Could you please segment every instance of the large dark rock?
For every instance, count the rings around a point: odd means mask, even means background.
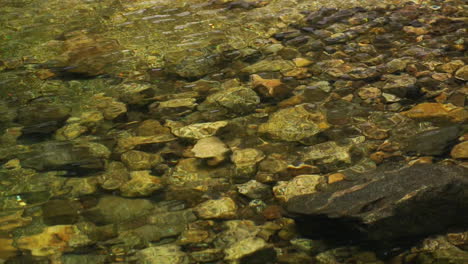
[[[389,246],[396,245],[401,246],[405,242],[413,242],[422,237],[446,231],[450,228],[457,227],[464,228],[468,227],[468,178],[467,170],[460,167],[429,164],[418,164],[410,167],[398,168],[387,168],[364,174],[359,180],[337,183],[330,186],[334,190],[325,190],[324,192],[294,197],[288,201],[286,207],[289,212],[308,216],[298,217],[298,221],[304,234],[321,234],[337,242],[341,237],[343,241],[357,240],[372,241]]]
[[[446,127],[434,129],[427,131],[422,132],[410,137],[406,141],[406,146],[404,149],[405,152],[410,154],[427,155],[441,155],[445,154],[449,152],[452,146],[456,144],[457,140],[461,133],[461,129],[457,126],[449,126],[451,127]]]

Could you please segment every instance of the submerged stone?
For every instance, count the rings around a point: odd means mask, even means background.
[[[292,198],[298,196],[307,194],[311,194],[316,192],[316,187],[321,183],[325,183],[325,177],[318,175],[300,175],[295,177],[289,181],[280,181],[277,185],[273,187],[273,192],[276,198],[282,202],[286,202]]]
[[[163,186],[161,178],[151,175],[150,171],[144,170],[146,171],[136,171],[130,172],[130,181],[127,182],[120,186],[120,190],[122,194],[122,196],[127,197],[142,197],[151,195],[154,192],[163,188]]]
[[[189,264],[190,260],[187,254],[181,250],[180,246],[169,244],[166,245],[156,246],[146,248],[142,250],[138,251],[136,255],[140,263],[149,264]]]
[[[460,128],[456,126],[449,126],[430,130],[419,133],[405,140],[405,143],[408,145],[403,149],[408,153],[415,153],[419,155],[428,155],[433,156],[442,155],[448,153],[450,149],[450,147],[454,145],[457,139],[460,134]]]
[[[261,72],[271,72],[280,71],[285,72],[291,70],[295,67],[293,63],[291,61],[281,60],[263,60],[261,61],[256,63],[252,65],[246,67],[242,69],[242,72],[246,72],[251,74]]]
[[[452,105],[448,104],[432,103],[420,103],[409,110],[401,113],[406,116],[413,119],[424,120],[439,121],[458,122],[462,122],[468,119],[468,111],[461,107],[456,107]]]
[[[467,196],[468,182],[465,169],[461,167],[432,164],[417,164],[409,167],[373,171],[362,174],[360,180],[351,182],[344,181],[333,184],[334,188],[323,192],[296,196],[288,200],[287,209],[291,212],[309,215],[307,222],[311,232],[322,232],[327,233],[323,226],[327,224],[335,226],[337,230],[344,231],[335,239],[350,237],[378,241],[382,244],[398,243],[402,237],[410,239],[416,239],[421,236],[443,232],[450,226],[466,227],[468,220],[468,214],[464,214],[468,208]],[[315,220],[318,226],[313,225]],[[330,235],[332,230],[328,230]]]
[[[455,72],[455,78],[460,79],[458,80],[468,81],[468,66],[464,66],[462,67]]]
[[[162,160],[162,159],[159,155],[140,151],[131,150],[126,152],[121,155],[121,159],[123,163],[125,163],[130,170],[142,170],[149,169],[155,165],[163,161]]]
[[[228,125],[228,121],[215,121],[217,122],[198,123],[180,127],[171,127],[172,133],[178,137],[194,139],[200,139],[210,137],[216,135],[218,130]]]
[[[200,217],[204,219],[227,219],[234,218],[237,214],[237,206],[234,200],[228,197],[224,197],[219,199],[206,201],[194,208],[194,210],[198,215]]]
[[[106,159],[110,157],[110,152],[107,147],[101,144],[93,142],[65,141],[48,141],[50,142],[40,143],[32,146],[32,151],[26,154],[20,155],[21,164],[25,167],[33,168],[38,170],[68,168],[100,169],[104,168]]]
[[[28,105],[18,109],[17,122],[25,127],[21,130],[26,134],[33,133],[44,133],[46,134],[54,131],[59,128],[62,124],[69,116],[71,111],[70,107],[63,104],[49,103],[32,103]]]
[[[18,248],[30,251],[33,256],[49,256],[60,255],[64,252],[71,251],[77,248],[89,245],[93,242],[87,236],[74,225],[57,225],[53,226],[47,227],[40,233],[35,235],[21,237],[17,241]]]
[[[207,111],[221,109],[225,109],[231,112],[239,114],[244,114],[248,113],[252,111],[257,107],[260,102],[260,99],[256,93],[252,89],[244,87],[233,87],[221,91],[211,95],[207,97],[205,101],[198,106],[198,110],[202,111],[206,110]]]
[[[307,104],[302,104],[293,107],[280,110],[272,114],[267,122],[259,126],[259,132],[267,134],[273,138],[288,141],[300,141],[316,135],[316,134],[329,128],[329,125],[323,112],[315,106]]]
[[[450,154],[453,158],[458,159],[468,159],[468,141],[464,141],[464,142],[458,144],[453,147]]]
[[[98,224],[102,224],[117,223],[133,219],[150,213],[154,206],[149,200],[141,199],[131,199],[123,198],[115,196],[105,196],[100,198],[96,206],[84,212],[84,215],[92,222]]]

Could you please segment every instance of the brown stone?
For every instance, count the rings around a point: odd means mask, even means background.
[[[403,29],[406,33],[410,33],[418,35],[423,35],[428,33],[429,32],[426,28],[422,27],[404,26]]]
[[[261,94],[264,96],[271,97],[282,97],[289,93],[290,92],[288,88],[282,83],[280,79],[265,79],[260,76],[254,73],[251,77],[252,82],[252,86]]]
[[[468,119],[468,111],[461,107],[456,107],[452,105],[447,104],[433,103],[422,103],[415,106],[409,110],[401,113],[402,114],[410,118],[417,119],[437,121],[463,122]]]
[[[270,205],[264,209],[262,213],[265,218],[269,220],[278,219],[282,217],[282,209],[280,206],[276,205]]]

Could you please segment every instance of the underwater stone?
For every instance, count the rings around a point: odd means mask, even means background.
[[[139,197],[148,196],[155,192],[155,191],[159,190],[163,188],[163,186],[161,178],[151,175],[151,171],[146,170],[142,171],[134,171],[130,172],[130,181],[127,182],[120,186],[120,190],[123,197]]]
[[[178,137],[194,139],[200,139],[213,136],[218,132],[218,130],[228,125],[228,121],[218,121],[214,122],[198,123],[180,127],[171,127],[171,130],[174,135]]]
[[[224,250],[226,255],[225,258],[227,260],[237,260],[261,250],[272,246],[268,244],[264,240],[260,238],[251,237],[237,242],[233,244],[229,247]]]
[[[116,196],[105,196],[100,198],[96,206],[82,213],[90,221],[100,225],[103,224],[117,223],[133,219],[147,214],[151,212],[154,207],[152,203],[148,200],[144,199],[129,199]]]
[[[468,119],[468,111],[461,107],[456,107],[450,104],[430,103],[420,103],[407,111],[401,112],[401,114],[413,119],[433,121],[441,121],[458,122],[462,122]]]
[[[466,64],[461,60],[453,60],[455,61],[448,62],[448,63],[437,66],[436,69],[443,72],[450,73],[450,74],[455,72],[456,71],[460,68],[464,66]]]
[[[157,134],[159,135],[149,136],[138,136],[126,137],[122,137],[117,140],[117,145],[116,152],[124,152],[132,149],[140,145],[152,144],[157,143],[164,143],[172,141],[176,139],[173,135],[169,134]]]
[[[104,167],[106,159],[110,157],[110,152],[107,147],[101,144],[93,142],[65,141],[50,141],[33,145],[31,152],[20,155],[21,164],[25,167],[33,168],[38,170],[51,169],[56,169],[68,167],[78,167],[92,169],[101,169]]]
[[[148,153],[140,151],[131,150],[126,152],[121,155],[121,159],[123,163],[125,163],[130,170],[142,170],[149,169],[155,165],[163,161],[162,160],[162,159],[159,155],[155,154]]]
[[[341,163],[351,164],[351,156],[349,152],[351,147],[350,145],[340,146],[336,142],[332,141],[328,141],[323,143],[317,144],[307,148],[303,157],[304,160],[309,160],[314,161],[315,164],[319,164],[328,165],[326,164],[334,165],[338,165]]]
[[[137,252],[136,257],[138,258],[138,262],[144,264],[189,264],[190,260],[187,254],[181,250],[179,246],[170,244],[165,245],[155,246],[146,248]]]
[[[146,136],[154,136],[162,134],[170,135],[170,129],[161,125],[159,121],[151,119],[147,119],[140,123],[136,129],[135,130],[136,135],[145,137]]]
[[[197,141],[197,142],[194,146],[191,151],[194,153],[195,157],[205,159],[211,159],[208,161],[210,165],[215,165],[221,162],[225,159],[225,154],[230,150],[219,138],[215,137],[206,137],[208,138],[203,138]]]
[[[105,119],[110,120],[112,120],[116,118],[122,114],[127,112],[127,108],[125,104],[121,102],[119,102],[113,98],[104,96],[104,94],[100,93],[102,94],[97,94],[92,97],[93,102],[93,106],[97,108],[100,112],[101,111]]]
[[[222,259],[224,257],[224,253],[222,249],[211,248],[203,250],[191,252],[190,255],[195,261],[204,263],[207,262],[211,262]]]
[[[121,59],[122,55],[119,51],[120,47],[117,41],[112,39],[107,39],[90,34],[84,30],[76,31],[66,34],[67,39],[63,43],[64,52],[61,56],[61,65],[66,71],[76,73],[94,76],[105,73],[110,65],[114,64]]]
[[[468,159],[468,141],[464,141],[464,142],[458,144],[454,146],[450,153],[453,158],[458,159]]]
[[[416,134],[412,136],[405,140],[406,146],[403,150],[407,153],[415,153],[418,155],[426,155],[433,156],[442,155],[448,153],[460,134],[460,128],[456,126],[448,126],[450,127],[445,127],[433,129]]]
[[[30,250],[31,254],[34,256],[46,256],[61,255],[63,252],[72,251],[77,248],[89,245],[93,242],[74,225],[57,225],[53,226],[45,227],[41,233],[29,236],[22,236],[16,241],[18,248]]]
[[[390,75],[384,75],[383,77],[385,81],[385,85],[383,87],[383,92],[393,94],[399,97],[404,97],[407,93],[410,88],[414,86],[416,82],[416,78],[413,77],[407,74],[396,75],[392,75],[388,74]]]
[[[401,71],[403,71],[406,67],[408,63],[407,60],[406,60],[398,58],[397,59],[393,59],[385,64],[385,69],[387,73],[393,73]]]
[[[462,67],[455,72],[455,78],[460,79],[458,80],[468,81],[468,66],[464,66]]]
[[[111,161],[106,167],[106,171],[102,174],[98,176],[98,181],[101,187],[106,190],[115,190],[117,189],[123,184],[129,180],[129,172],[128,172],[126,167],[123,163],[114,161]]]
[[[262,200],[271,197],[272,195],[271,187],[268,185],[259,182],[255,180],[251,180],[243,184],[238,185],[237,188],[239,193],[244,195],[251,199],[260,199]]]
[[[344,230],[342,234],[336,234],[345,237],[347,234],[357,238],[379,241],[384,244],[394,242],[401,246],[401,238],[412,238],[446,231],[448,227],[465,226],[468,221],[468,215],[459,213],[468,211],[468,182],[466,169],[459,166],[447,166],[435,164],[416,164],[410,167],[398,167],[394,165],[390,168],[373,170],[360,175],[359,179],[352,181],[343,181],[333,184],[334,188],[323,192],[297,196],[288,200],[287,208],[290,212],[309,215],[307,228],[312,232],[324,231],[323,226],[327,221],[339,230]],[[320,222],[319,226],[313,226],[314,221]],[[327,216],[328,220],[324,220],[322,216]]]
[[[178,99],[174,99],[166,101],[152,103],[149,107],[150,113],[158,117],[169,119],[177,118],[177,117],[185,115],[193,111],[194,108],[198,105],[196,102],[196,98],[182,98]]]
[[[242,72],[250,73],[251,74],[261,72],[271,72],[280,71],[285,72],[291,70],[295,67],[293,63],[291,61],[281,60],[263,60],[261,61],[256,63],[252,65],[246,67],[242,69]]]
[[[256,93],[252,89],[244,87],[233,87],[221,91],[211,95],[207,97],[205,101],[198,106],[198,110],[203,111],[208,110],[226,109],[231,112],[239,114],[245,114],[252,111],[257,107],[260,102],[260,99]]]
[[[86,132],[87,132],[88,128],[78,123],[70,123],[72,124],[68,124],[61,128],[56,131],[55,135],[55,139],[60,140],[70,140],[74,139],[78,137],[82,134]]]
[[[200,204],[196,207],[194,209],[198,216],[204,219],[228,219],[236,217],[237,213],[237,206],[234,200],[228,197],[224,197],[219,199],[206,201]]]
[[[259,133],[265,133],[269,135],[273,138],[288,141],[299,141],[313,136],[322,131],[326,130],[329,126],[326,120],[326,118],[322,110],[312,105],[306,104],[302,104],[294,107],[283,109],[276,112],[271,115],[267,123],[261,124],[259,127]]]
[[[60,104],[52,103],[32,103],[18,109],[17,122],[24,126],[23,133],[27,134],[32,133],[48,133],[52,132],[60,127],[65,120],[69,117],[71,110],[68,106]]]
[[[276,198],[281,201],[286,202],[290,199],[296,196],[315,193],[316,191],[316,186],[320,184],[325,182],[325,177],[318,175],[300,175],[295,177],[289,181],[280,181],[277,185],[273,187],[273,192]]]

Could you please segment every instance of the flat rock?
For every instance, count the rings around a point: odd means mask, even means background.
[[[337,235],[342,237],[353,233],[353,239],[359,237],[366,240],[386,241],[385,243],[401,238],[409,239],[424,236],[446,231],[448,227],[459,227],[466,228],[468,221],[468,180],[466,168],[433,164],[416,164],[411,167],[397,168],[387,168],[363,174],[361,180],[337,182],[333,184],[334,188],[322,192],[297,196],[288,200],[286,207],[289,212],[308,215],[307,222],[309,231],[313,229],[312,224],[314,219],[321,223],[316,231],[327,229],[325,223],[335,230],[343,230]]]

